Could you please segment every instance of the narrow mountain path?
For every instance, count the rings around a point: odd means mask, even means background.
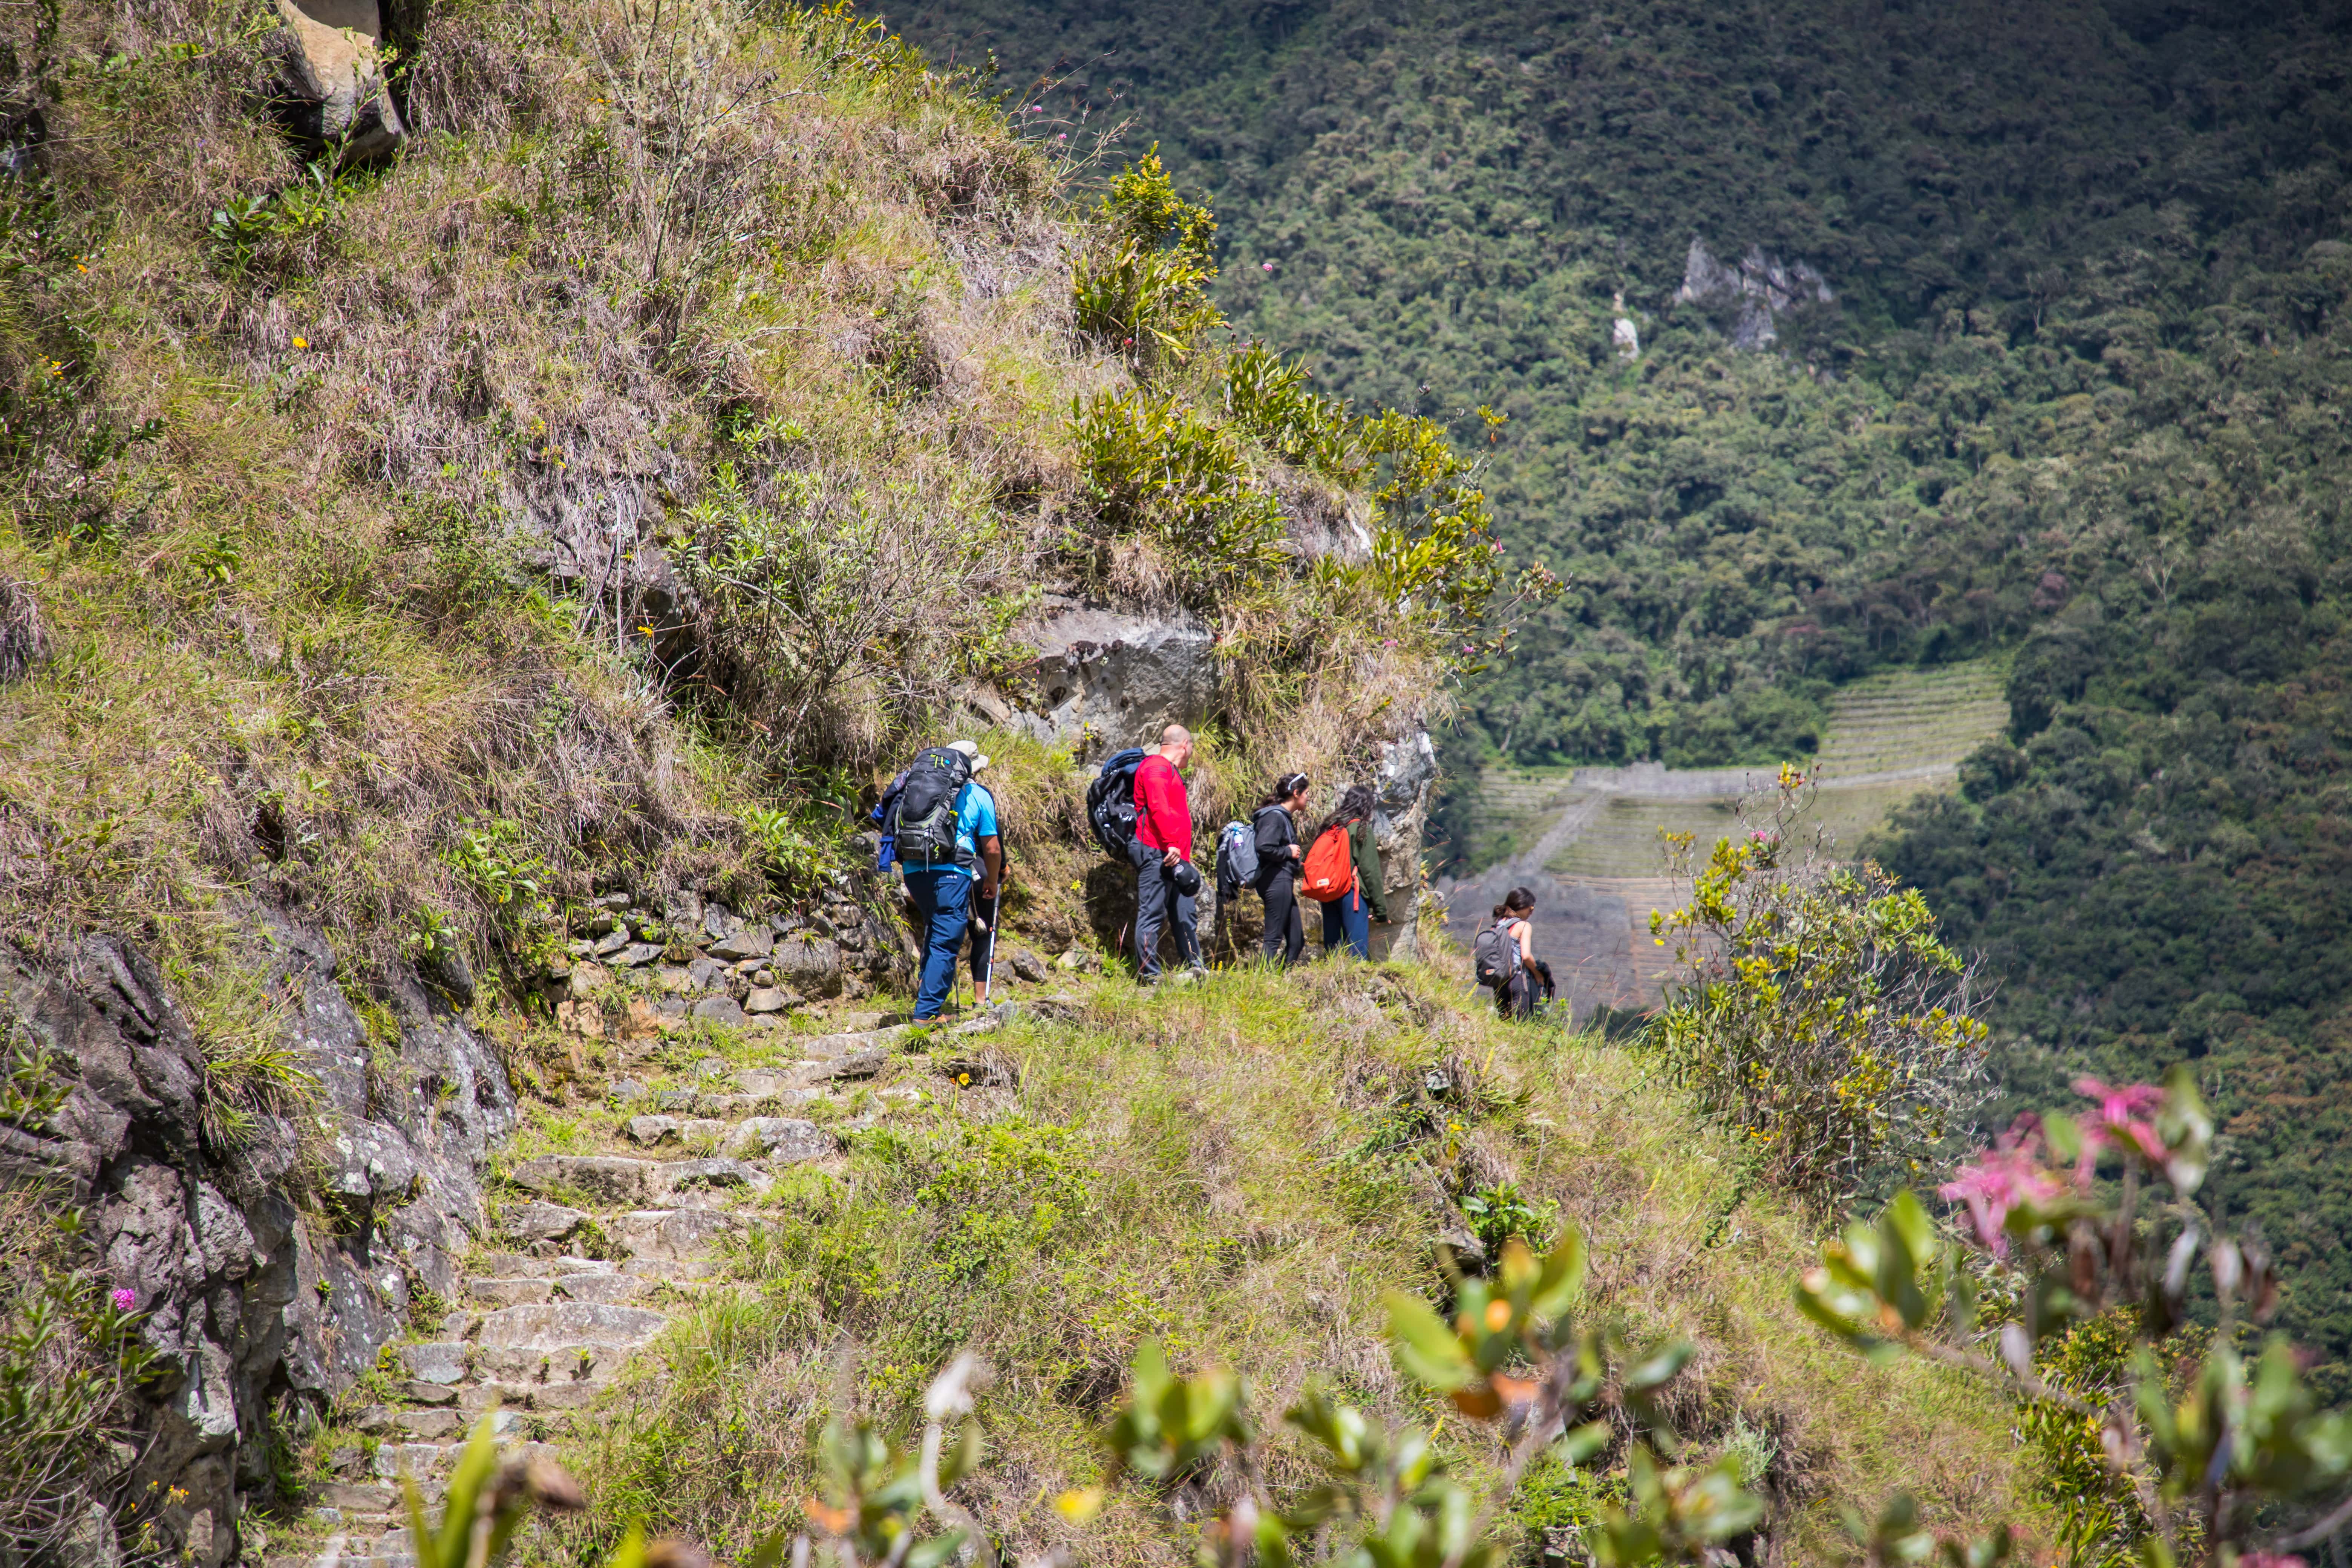
[[[610,1085],[601,1122],[622,1152],[554,1153],[526,1159],[506,1170],[491,1230],[502,1249],[478,1255],[436,1338],[387,1351],[395,1394],[356,1415],[359,1430],[377,1441],[364,1473],[320,1488],[310,1520],[327,1534],[317,1547],[272,1557],[270,1568],[415,1568],[400,1479],[414,1476],[430,1504],[483,1412],[492,1412],[502,1447],[548,1451],[675,1317],[733,1285],[723,1279],[725,1247],[756,1220],[760,1202],[786,1168],[836,1160],[842,1133],[924,1099],[927,1091],[913,1081],[872,1085],[914,1030],[905,1025],[818,1036],[748,1035],[744,1058],[704,1058],[667,1088],[622,1079]],[[1001,1010],[926,1032],[925,1044],[994,1032]]]

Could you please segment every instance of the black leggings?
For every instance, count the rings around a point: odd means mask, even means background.
[[[1264,955],[1271,961],[1280,952],[1282,962],[1286,965],[1297,963],[1303,955],[1306,943],[1304,921],[1296,893],[1296,878],[1286,872],[1272,877],[1261,889],[1265,913],[1263,944]]]

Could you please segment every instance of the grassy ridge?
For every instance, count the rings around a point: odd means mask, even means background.
[[[1088,1431],[1142,1338],[1160,1337],[1181,1364],[1223,1362],[1252,1378],[1259,1418],[1269,1424],[1306,1382],[1321,1379],[1393,1419],[1416,1415],[1381,1342],[1380,1290],[1444,1291],[1434,1245],[1457,1197],[1508,1184],[1535,1210],[1582,1227],[1593,1245],[1592,1302],[1639,1337],[1680,1331],[1701,1346],[1680,1425],[1701,1450],[1767,1437],[1773,1536],[1801,1558],[1825,1548],[1836,1504],[1899,1482],[1917,1489],[1942,1522],[1980,1524],[2016,1506],[2003,1415],[1969,1382],[1917,1365],[1875,1370],[1822,1340],[1798,1315],[1788,1292],[1809,1228],[1768,1192],[1748,1187],[1728,1142],[1693,1133],[1676,1098],[1651,1080],[1639,1054],[1469,1011],[1449,973],[1332,966],[1286,978],[1246,970],[1160,994],[1106,984],[1066,1022],[1024,1018],[975,1050],[940,1041],[915,1080],[941,1097],[930,1110],[853,1137],[847,1169],[783,1189],[734,1270],[757,1298],[710,1307],[675,1331],[665,1356],[620,1393],[584,1461],[603,1519],[645,1510],[725,1548],[780,1519],[810,1483],[806,1422],[845,1401],[893,1425],[908,1420],[929,1372],[967,1345],[992,1361],[998,1381],[983,1406],[994,1458],[973,1484],[985,1519],[1024,1552],[1053,1545],[1122,1562],[1175,1562],[1170,1499],[1126,1489],[1083,1536],[1058,1519],[1051,1499],[1098,1474]],[[1572,1523],[1591,1499],[1526,1493],[1511,1527],[1525,1535]],[[1475,1428],[1448,1424],[1440,1436],[1451,1459],[1478,1475],[1496,1460]]]

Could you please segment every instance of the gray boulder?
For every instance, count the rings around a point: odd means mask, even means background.
[[[1082,605],[1058,595],[1046,595],[1044,615],[1015,628],[1015,636],[1038,652],[1009,684],[1003,711],[989,717],[1052,744],[1071,744],[1083,762],[1142,741],[1173,721],[1197,727],[1213,708],[1218,683],[1213,633],[1189,615],[1152,617]]]

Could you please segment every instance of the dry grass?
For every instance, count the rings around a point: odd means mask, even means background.
[[[1788,1292],[1810,1247],[1800,1217],[1763,1192],[1741,1196],[1728,1145],[1694,1131],[1685,1110],[1629,1051],[1458,1010],[1450,984],[1424,970],[1345,965],[1293,974],[1227,973],[1194,989],[1146,995],[1107,984],[1074,1025],[1020,1025],[992,1047],[1019,1087],[961,1089],[919,1059],[904,1068],[949,1099],[915,1128],[859,1136],[845,1173],[803,1178],[740,1265],[761,1291],[687,1320],[662,1364],[622,1393],[579,1452],[608,1522],[641,1509],[723,1551],[740,1546],[809,1489],[811,1421],[849,1408],[902,1428],[929,1372],[966,1344],[992,1359],[998,1377],[985,1409],[994,1458],[969,1491],[992,1531],[1024,1552],[1057,1546],[1086,1561],[1176,1563],[1187,1500],[1125,1489],[1094,1527],[1074,1531],[1048,1505],[1100,1473],[1089,1436],[1142,1338],[1160,1337],[1181,1364],[1225,1363],[1246,1373],[1265,1426],[1311,1381],[1395,1420],[1437,1416],[1394,1373],[1380,1335],[1381,1289],[1444,1290],[1433,1243],[1445,1194],[1507,1179],[1586,1231],[1595,1258],[1588,1310],[1620,1320],[1633,1336],[1687,1334],[1701,1346],[1676,1407],[1683,1436],[1708,1453],[1744,1426],[1773,1437],[1771,1562],[1814,1562],[1828,1547],[1835,1507],[1908,1486],[1937,1523],[1979,1528],[2019,1509],[2002,1410],[1980,1387],[1925,1366],[1873,1369],[1806,1325]],[[1454,1463],[1483,1475],[1498,1455],[1485,1434],[1450,1421],[1440,1437]],[[1432,1100],[1423,1074],[1447,1063],[1473,1090]],[[1277,1477],[1302,1485],[1305,1463],[1278,1437]]]

